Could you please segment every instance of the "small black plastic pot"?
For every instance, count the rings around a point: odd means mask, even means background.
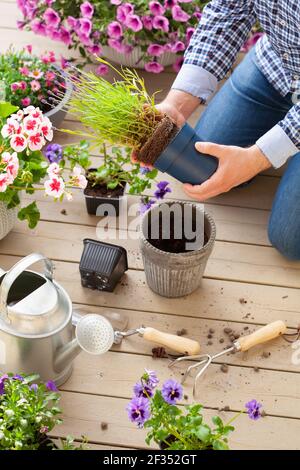
[[[58,446],[45,434],[41,436],[41,437],[38,449],[40,451],[45,451],[54,450],[58,449]]]
[[[195,148],[195,143],[201,141],[192,127],[187,124],[186,123],[158,158],[154,165],[160,172],[165,172],[172,176],[176,179],[183,183],[197,184],[201,184],[212,176],[215,172],[218,166],[218,161],[215,157],[205,154],[199,153]]]
[[[122,196],[116,197],[109,197],[101,195],[97,196],[87,194],[88,187],[84,189],[84,193],[86,204],[87,212],[92,215],[97,215],[97,211],[98,207],[102,205],[107,205],[114,209],[110,211],[104,211],[107,213],[101,213],[101,215],[114,215],[118,217],[120,210],[121,198],[124,194],[125,186],[123,190]],[[96,171],[96,168],[92,168],[88,171]]]

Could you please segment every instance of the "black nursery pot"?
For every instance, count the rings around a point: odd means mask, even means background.
[[[46,435],[42,435],[42,437],[41,437],[38,449],[40,451],[49,451],[58,449],[58,446]]]
[[[201,141],[192,127],[187,124],[186,123],[157,159],[154,165],[160,172],[165,172],[172,176],[176,179],[183,183],[200,184],[210,178],[216,170],[218,166],[218,161],[216,158],[206,154],[199,153],[195,148],[195,143]]]
[[[89,194],[91,189],[89,185],[84,189],[84,193],[86,204],[87,212],[92,215],[112,215],[119,216],[120,209],[121,199],[124,194],[125,186],[121,189],[121,193],[119,196],[115,197],[107,195],[108,196],[104,195],[99,192],[99,195]],[[106,208],[98,214],[97,213],[98,207],[106,205],[109,210],[105,210]],[[87,172],[87,174],[91,171],[96,171],[96,169],[92,168]],[[97,190],[93,190],[94,194]]]

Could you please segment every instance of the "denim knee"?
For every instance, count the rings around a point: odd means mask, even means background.
[[[268,236],[271,243],[273,247],[277,249],[283,256],[291,260],[300,260],[300,248],[299,241],[297,241],[297,237],[295,237],[293,232],[293,228],[287,225],[283,226],[277,223],[276,222],[276,217],[274,220],[271,216],[268,227]]]

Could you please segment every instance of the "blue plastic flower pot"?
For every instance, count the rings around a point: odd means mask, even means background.
[[[218,161],[215,157],[205,154],[199,153],[195,148],[195,143],[201,141],[192,127],[187,124],[185,124],[179,132],[162,153],[155,162],[154,166],[159,170],[167,173],[183,183],[197,184],[201,184],[212,176],[218,166]]]

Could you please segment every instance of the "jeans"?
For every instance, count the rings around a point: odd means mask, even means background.
[[[243,147],[247,147],[255,144],[256,140],[268,131],[282,119],[293,105],[291,93],[283,98],[267,80],[256,64],[255,50],[253,48],[221,89],[213,98],[197,124],[196,130],[201,140],[226,145],[233,145]],[[271,244],[287,258],[300,261],[300,152],[290,158],[286,171],[281,179],[273,204],[268,227],[268,233]]]

